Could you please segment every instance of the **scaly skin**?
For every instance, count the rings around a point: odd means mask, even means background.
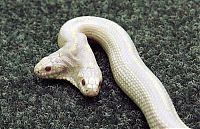
[[[70,20],[63,25],[60,30],[58,37],[58,44],[60,48],[59,50],[48,56],[43,58],[35,67],[34,71],[39,77],[46,78],[61,79],[65,79],[69,81],[79,89],[84,95],[89,96],[94,96],[98,95],[100,87],[102,80],[102,75],[91,49],[87,41],[86,35],[87,36],[96,40],[97,40],[107,53],[114,78],[117,83],[122,90],[140,107],[146,118],[151,129],[155,129],[170,128],[188,128],[181,120],[178,115],[169,96],[164,87],[160,81],[146,66],[141,59],[131,39],[124,29],[117,24],[109,20],[103,18],[88,16],[84,16]]]

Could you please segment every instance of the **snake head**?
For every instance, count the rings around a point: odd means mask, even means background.
[[[91,97],[97,96],[100,90],[102,83],[102,75],[100,70],[99,67],[95,67],[97,68],[82,68],[79,73],[78,76],[78,88],[83,95]]]
[[[34,73],[38,76],[42,78],[46,78],[59,79],[63,79],[63,76],[60,76],[67,72],[67,68],[65,63],[61,60],[59,55],[58,52],[55,52],[53,53],[48,56],[44,57],[41,61],[37,63],[34,69]]]

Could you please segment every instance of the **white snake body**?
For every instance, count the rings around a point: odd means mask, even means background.
[[[121,89],[137,104],[144,114],[150,127],[158,129],[163,128],[188,128],[181,120],[178,115],[168,94],[164,87],[157,77],[148,69],[141,59],[135,47],[133,42],[125,30],[117,24],[109,20],[103,18],[88,16],[84,16],[82,17],[78,17],[68,21],[61,28],[59,34],[58,41],[59,47],[63,48],[68,42],[72,42],[71,49],[76,49],[79,45],[88,47],[87,44],[81,44],[82,39],[78,39],[77,35],[82,34],[94,39],[103,47],[108,56],[113,75],[115,80]],[[91,58],[95,57],[90,55],[91,61],[88,62],[93,63],[97,62]],[[91,49],[88,49],[83,52],[91,54]],[[77,85],[74,79],[73,81],[68,78],[66,79],[70,81],[75,85]],[[84,63],[87,64],[88,60]]]

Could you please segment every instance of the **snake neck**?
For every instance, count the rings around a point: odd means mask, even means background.
[[[85,16],[76,18],[69,21],[62,26],[59,34],[61,38],[59,38],[59,46],[63,46],[66,41],[74,39],[72,35],[70,38],[69,33],[84,33],[88,37],[95,39],[104,49],[108,56],[113,75],[117,83],[120,87],[140,108],[144,114],[151,128],[187,128],[187,126],[182,122],[177,113],[167,92],[162,84],[159,80],[146,66],[141,59],[131,39],[125,30],[121,27],[115,23],[109,20],[101,18]]]

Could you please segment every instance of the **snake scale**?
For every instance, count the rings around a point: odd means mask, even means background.
[[[179,117],[169,96],[166,90],[158,78],[149,70],[140,57],[133,42],[130,37],[124,29],[116,23],[107,19],[90,16],[82,16],[69,20],[62,26],[58,35],[58,42],[59,50],[45,57],[35,66],[34,71],[36,75],[42,78],[63,79],[70,81],[73,85],[77,87],[84,96],[97,96],[101,87],[102,79],[102,75],[93,53],[87,41],[87,37],[94,39],[103,47],[108,56],[111,68],[115,81],[122,90],[125,93],[139,106],[146,118],[150,128],[154,129],[175,128],[188,128]]]

